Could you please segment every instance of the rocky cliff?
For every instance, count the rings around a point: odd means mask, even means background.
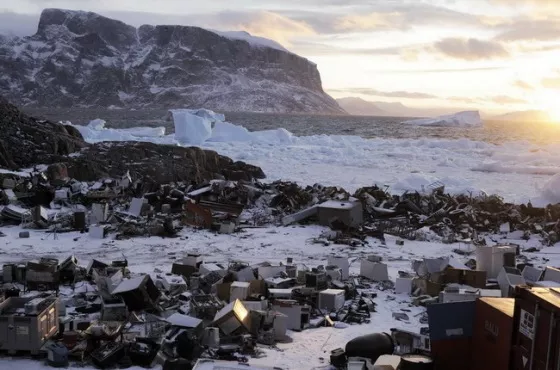
[[[255,178],[264,178],[264,174],[260,168],[240,162],[236,162],[213,151],[201,149],[197,147],[183,147],[137,142],[128,142],[89,144],[85,142],[79,132],[71,126],[35,119],[22,113],[0,96],[0,167],[14,170],[33,166],[39,164],[58,164],[57,168],[66,168],[69,176],[81,181],[93,181],[105,177],[120,177],[128,171],[134,179],[143,179],[155,184],[165,184],[173,181],[200,182],[217,178],[236,180],[251,180]]]
[[[22,38],[0,37],[0,94],[7,96],[18,105],[42,107],[109,107],[138,108],[201,107],[226,111],[345,113],[335,101],[323,91],[319,72],[315,64],[272,43],[253,42],[251,37],[234,37],[195,27],[146,25],[136,28],[94,13],[46,8],[42,13],[36,35]]]

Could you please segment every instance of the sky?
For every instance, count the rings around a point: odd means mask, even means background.
[[[177,24],[198,26],[218,30],[244,30],[254,35],[273,39],[292,51],[316,63],[321,73],[324,89],[335,98],[353,96],[372,101],[399,102],[412,107],[431,107],[455,109],[477,109],[493,114],[525,110],[544,110],[560,121],[560,0],[259,0],[157,0],[0,0],[0,33],[30,35],[35,32],[40,12],[45,8],[60,8],[92,11],[138,26],[144,24]]]

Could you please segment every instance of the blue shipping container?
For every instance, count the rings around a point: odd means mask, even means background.
[[[448,339],[468,338],[472,336],[474,324],[475,310],[475,301],[466,301],[464,302],[454,302],[428,305],[427,308],[430,336],[430,341],[436,341]]]

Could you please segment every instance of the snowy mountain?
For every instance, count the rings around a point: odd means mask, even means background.
[[[228,111],[345,113],[332,98],[323,91],[319,72],[315,64],[286,50],[280,45],[270,40],[254,37],[244,32],[218,33],[195,27],[146,25],[136,28],[119,21],[88,12],[47,9],[41,14],[37,34],[23,38],[0,36],[0,92],[19,105],[46,107],[132,107],[137,108],[200,107]]]
[[[551,120],[549,114],[543,111],[537,110],[530,110],[524,111],[512,112],[489,118],[492,120],[500,121],[521,122],[550,122]]]

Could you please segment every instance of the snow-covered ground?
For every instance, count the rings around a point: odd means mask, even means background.
[[[375,184],[389,186],[390,190],[399,193],[408,190],[417,190],[436,181],[443,182],[450,193],[483,191],[489,194],[497,194],[512,202],[526,202],[530,200],[535,205],[544,205],[548,202],[560,202],[560,196],[544,188],[547,181],[554,175],[560,172],[560,145],[537,146],[526,142],[510,142],[499,145],[465,139],[367,139],[356,136],[339,136],[319,135],[298,137],[283,129],[251,132],[240,126],[223,122],[215,122],[211,137],[199,146],[214,150],[235,160],[241,160],[261,167],[270,181],[280,179],[297,181],[302,184],[338,185],[351,192],[360,187]],[[141,137],[138,131],[76,126],[89,142],[132,140],[171,144],[179,144],[173,134]]]
[[[185,229],[177,239],[139,238],[124,241],[91,239],[87,234],[73,233],[59,234],[57,240],[44,232],[32,231],[29,239],[18,239],[19,227],[1,229],[7,236],[0,239],[1,251],[0,264],[52,255],[62,260],[74,253],[83,267],[93,258],[105,261],[122,258],[123,254],[128,258],[132,273],[153,273],[157,269],[169,273],[173,261],[189,252],[202,253],[205,262],[224,262],[239,260],[255,263],[264,261],[275,262],[285,261],[287,257],[292,257],[295,263],[312,267],[326,263],[328,254],[348,256],[351,262],[350,274],[359,274],[359,259],[370,254],[381,255],[389,267],[389,277],[394,281],[400,271],[411,271],[411,260],[426,257],[452,256],[461,262],[475,256],[462,257],[451,251],[456,248],[466,250],[469,246],[462,244],[447,245],[435,243],[406,241],[403,247],[396,245],[394,238],[387,236],[386,245],[375,239],[368,239],[370,246],[356,248],[334,244],[327,246],[311,243],[312,239],[328,229],[318,226],[293,226],[250,229],[234,235],[220,235],[209,232]],[[411,297],[391,291],[378,291],[375,300],[377,312],[372,314],[371,323],[362,325],[353,325],[340,329],[328,327],[289,333],[291,343],[278,343],[278,349],[266,349],[266,358],[250,359],[250,363],[281,367],[285,369],[302,370],[327,367],[330,350],[344,346],[350,339],[367,333],[387,331],[393,327],[416,331],[422,326],[419,321],[423,308],[410,305]],[[2,358],[0,362],[0,370],[24,369],[29,370],[48,368],[38,361]],[[536,267],[544,263],[543,257],[550,259],[549,265],[560,265],[560,247],[545,248],[542,253],[526,253]],[[502,241],[510,240],[521,245],[522,249],[533,246],[539,246],[539,240],[517,240],[522,236],[518,233],[513,233]],[[405,312],[411,319],[407,322],[398,321],[392,318],[392,312],[404,312],[400,309],[410,310]]]

